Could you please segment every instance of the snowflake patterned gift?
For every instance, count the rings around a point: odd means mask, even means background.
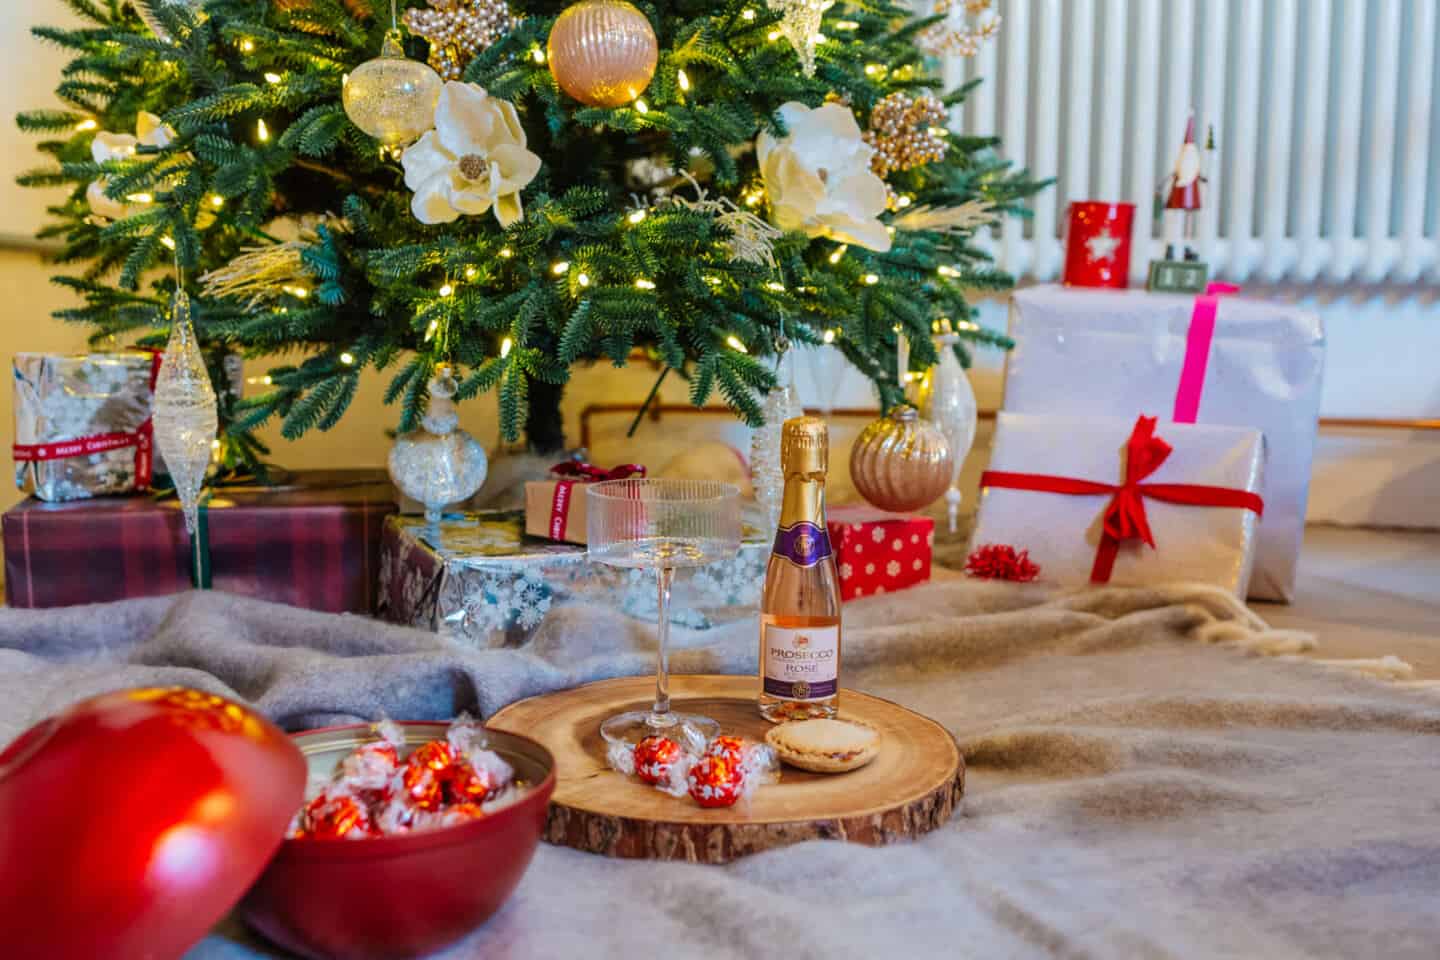
[[[831,542],[837,558],[842,600],[891,592],[928,581],[930,577],[934,520],[924,516],[887,513],[865,505],[842,505],[829,508],[828,521]]]
[[[434,530],[419,517],[396,516],[388,518],[381,545],[380,615],[387,620],[426,628],[471,647],[520,647],[539,637],[557,640],[546,631],[553,615],[573,616],[582,605],[653,625],[656,599],[653,574],[590,564],[584,547],[526,535],[523,511],[493,511],[446,519]],[[758,525],[750,523],[739,555],[712,565],[679,572],[672,589],[671,623],[701,632],[755,616],[769,544]]]

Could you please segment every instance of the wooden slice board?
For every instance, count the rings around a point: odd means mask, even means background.
[[[556,758],[558,782],[550,807],[546,841],[615,857],[721,863],[761,851],[806,840],[829,838],[874,845],[915,837],[943,825],[959,806],[964,784],[964,763],[953,737],[937,723],[886,700],[847,689],[840,691],[840,716],[865,722],[882,732],[880,756],[862,769],[839,775],[815,774],[784,766],[780,783],[763,786],[748,800],[733,808],[703,809],[687,797],[677,799],[609,769],[599,728],[602,720],[616,713],[649,707],[654,694],[654,679],[642,677],[603,681],[511,704],[488,720],[491,727],[528,736],[544,744]],[[761,741],[771,725],[758,714],[755,704],[757,681],[752,677],[686,676],[670,678],[674,708],[715,718],[725,732]]]

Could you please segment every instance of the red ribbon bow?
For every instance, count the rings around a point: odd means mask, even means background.
[[[1140,416],[1126,444],[1123,483],[1116,485],[1059,476],[986,470],[981,479],[981,486],[1075,495],[1112,495],[1103,515],[1103,531],[1091,573],[1091,583],[1107,583],[1110,579],[1120,542],[1137,538],[1154,549],[1156,545],[1148,521],[1144,500],[1148,497],[1166,502],[1193,506],[1242,508],[1263,516],[1263,498],[1252,492],[1238,489],[1194,484],[1159,484],[1142,482],[1163,464],[1174,448],[1155,434],[1156,418]]]
[[[550,473],[569,478],[573,477],[582,482],[590,482],[623,479],[633,476],[644,477],[647,469],[642,465],[634,464],[622,464],[607,471],[593,464],[581,461],[567,460],[550,467]]]
[[[633,464],[619,465],[607,471],[588,462],[568,460],[557,464],[551,468],[550,473],[564,479],[559,479],[553,492],[549,527],[551,539],[559,541],[566,540],[569,512],[574,484],[625,479],[631,477],[645,477],[646,469],[643,465]]]

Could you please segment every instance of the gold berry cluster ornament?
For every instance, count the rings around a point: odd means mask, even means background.
[[[589,106],[618,107],[635,100],[649,85],[658,63],[658,42],[653,28],[643,12],[625,0],[582,0],[564,10],[554,22],[547,42],[547,57],[551,73],[559,86],[567,95]]]
[[[943,159],[948,149],[948,142],[940,132],[945,129],[947,114],[943,103],[930,93],[913,97],[903,92],[894,92],[883,98],[873,108],[864,140],[874,148],[870,167],[878,177],[885,178],[892,172],[906,170]]]
[[[954,55],[968,57],[976,55],[983,44],[993,38],[997,34],[1001,24],[1001,17],[997,12],[984,19],[978,19],[992,9],[994,0],[964,0],[963,9],[969,16],[977,18],[974,23],[956,22],[952,12],[955,6],[954,0],[937,0],[932,11],[937,15],[945,15],[946,19],[938,22],[921,32],[916,41],[923,51],[933,56]]]
[[[405,11],[403,21],[412,34],[424,37],[430,45],[428,63],[446,80],[460,80],[465,68],[478,53],[495,42],[518,25],[521,18],[513,15],[506,0],[428,0],[430,9],[416,8]]]

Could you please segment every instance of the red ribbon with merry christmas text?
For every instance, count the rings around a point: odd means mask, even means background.
[[[35,462],[59,460],[91,455],[135,446],[135,486],[138,491],[149,487],[152,478],[154,437],[153,416],[148,416],[135,430],[91,435],[68,440],[36,444],[12,444],[12,455],[15,462]],[[149,382],[152,398],[164,353],[153,350]]]
[[[1141,482],[1160,467],[1174,448],[1155,434],[1156,418],[1140,416],[1126,444],[1124,456],[1124,482],[1117,485],[1059,476],[987,470],[982,475],[980,486],[1072,495],[1112,495],[1103,515],[1103,530],[1091,573],[1091,583],[1107,583],[1110,579],[1120,543],[1132,539],[1141,540],[1153,549],[1156,545],[1149,524],[1144,502],[1147,497],[1166,502],[1192,506],[1241,508],[1263,516],[1263,498],[1256,493],[1240,489],[1192,484],[1162,484]]]
[[[587,483],[646,476],[646,467],[636,464],[625,464],[606,470],[587,462],[575,461],[564,461],[551,467],[550,474],[561,477],[553,491],[549,526],[551,540],[564,541],[573,488],[578,483]]]

